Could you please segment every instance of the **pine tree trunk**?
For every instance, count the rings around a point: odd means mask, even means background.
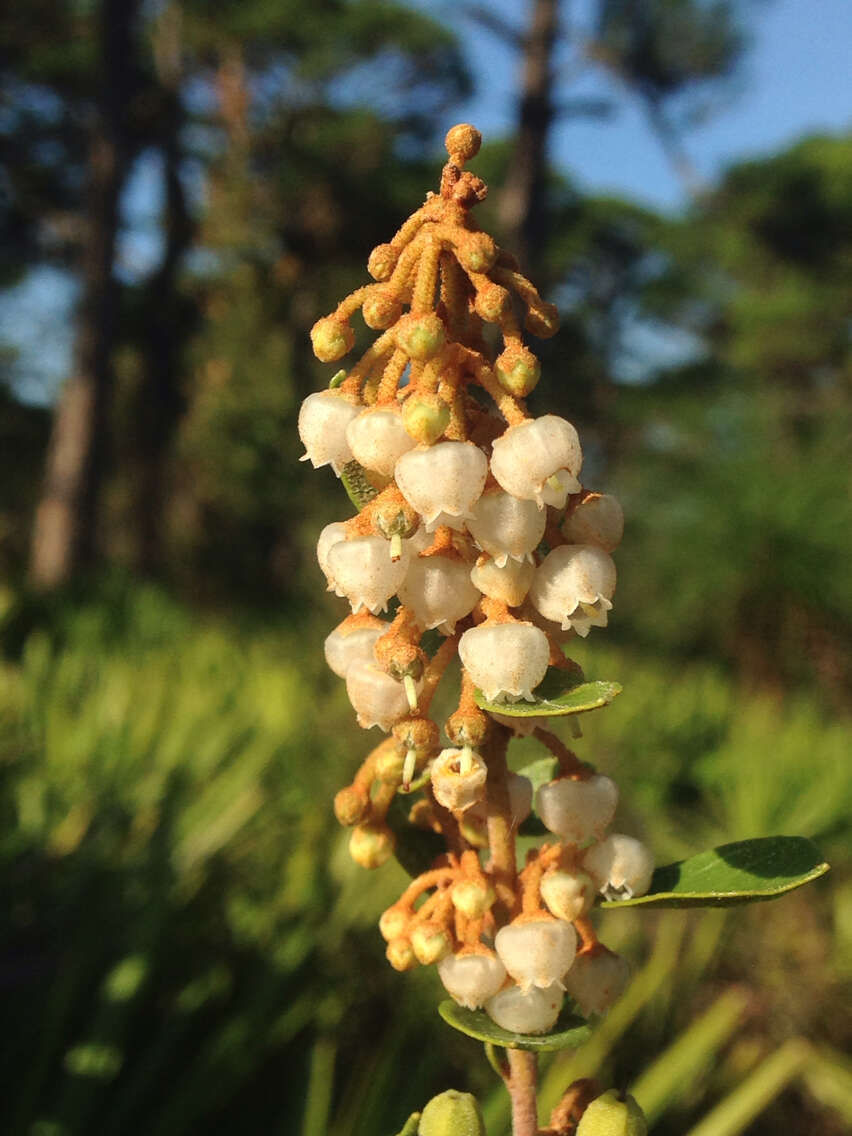
[[[504,230],[504,245],[515,252],[524,270],[535,273],[547,231],[546,171],[549,129],[554,115],[552,57],[558,33],[558,0],[532,0],[530,27],[524,44],[518,129],[512,164],[499,204],[500,219]]]
[[[61,586],[93,561],[104,466],[119,288],[113,274],[120,196],[128,168],[127,110],[131,90],[135,15],[139,0],[102,0],[99,23],[99,58],[102,71],[100,96],[91,131],[86,240],[82,261],[82,295],[72,371],[57,404],[47,456],[44,489],[36,511],[32,541],[30,571],[32,583],[45,589]]]

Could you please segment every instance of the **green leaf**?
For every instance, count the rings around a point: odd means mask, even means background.
[[[488,701],[479,689],[475,690],[475,701],[481,709],[510,717],[561,716],[585,712],[607,705],[621,692],[622,688],[618,683],[605,681],[575,682],[571,686],[564,671],[551,667],[536,692],[537,697],[534,701],[506,702]]]
[[[581,1018],[567,1009],[563,1010],[552,1033],[539,1035],[516,1034],[505,1030],[494,1023],[483,1010],[468,1010],[449,999],[439,1004],[438,1011],[445,1022],[461,1032],[478,1040],[505,1048],[513,1048],[539,1052],[553,1051],[566,1048],[575,1048],[586,1042],[591,1035],[591,1027]]]
[[[378,494],[378,490],[369,480],[363,468],[357,461],[353,460],[345,464],[340,475],[340,479],[350,499],[359,512]]]
[[[437,833],[414,826],[408,820],[411,798],[396,796],[389,809],[386,819],[396,838],[394,854],[402,867],[413,878],[430,869],[436,857],[446,851],[445,843]]]
[[[648,895],[627,900],[602,902],[601,906],[608,909],[639,906],[656,907],[727,906],[772,899],[814,880],[830,869],[813,842],[803,837],[775,836],[731,843],[699,854],[688,859],[656,869]]]

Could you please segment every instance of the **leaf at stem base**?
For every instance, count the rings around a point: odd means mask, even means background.
[[[537,1052],[545,1052],[568,1048],[575,1048],[585,1043],[591,1035],[591,1028],[586,1021],[568,1009],[563,1010],[552,1033],[538,1035],[518,1034],[503,1029],[493,1022],[483,1010],[468,1010],[449,999],[439,1005],[438,1012],[447,1024],[467,1035],[503,1048],[514,1048]]]

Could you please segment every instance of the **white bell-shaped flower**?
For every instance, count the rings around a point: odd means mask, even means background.
[[[440,524],[461,530],[482,492],[488,472],[488,462],[483,452],[471,442],[445,441],[429,447],[419,446],[405,453],[396,463],[394,477],[398,487],[408,502],[423,518],[427,531],[434,531]]]
[[[546,415],[537,419],[524,421],[507,429],[503,435],[494,442],[491,461],[491,470],[499,485],[508,493],[516,497],[535,502],[541,510],[545,504],[562,509],[569,493],[579,492],[581,486],[577,479],[582,463],[582,451],[576,430],[569,422],[555,415]]]
[[[535,567],[532,563],[508,560],[501,567],[494,558],[481,558],[470,572],[470,580],[480,593],[504,603],[509,607],[517,607],[524,601],[532,582],[535,572]]]
[[[446,990],[457,1003],[470,1009],[476,1009],[482,1006],[500,990],[506,978],[506,970],[495,954],[471,953],[445,956],[438,964],[438,974]]]
[[[650,887],[654,866],[654,858],[649,849],[636,839],[624,834],[613,834],[584,851],[581,862],[583,868],[593,879],[599,892],[608,900],[628,899],[645,895]]]
[[[529,593],[529,599],[538,611],[547,619],[560,623],[563,630],[571,628],[582,637],[586,637],[592,626],[606,627],[616,583],[616,569],[611,557],[601,548],[591,545],[563,545],[552,550],[537,569]]]
[[[549,911],[558,919],[573,922],[587,914],[593,905],[597,888],[588,873],[555,869],[544,874],[540,888],[542,900]]]
[[[436,800],[447,809],[465,811],[484,798],[487,776],[487,765],[480,755],[469,748],[461,749],[448,748],[441,751],[432,764],[431,773],[432,788]]]
[[[506,987],[489,1000],[485,1006],[486,1013],[500,1027],[510,1032],[524,1034],[543,1034],[549,1032],[556,1023],[564,1001],[564,994],[561,986],[554,984],[544,989],[534,987],[524,992],[518,985]]]
[[[581,845],[591,840],[600,840],[613,819],[618,801],[618,788],[614,781],[602,774],[595,774],[587,779],[576,780],[564,777],[552,781],[540,787],[537,794],[536,810],[541,820],[550,831],[557,834],[567,843]]]
[[[597,545],[610,554],[617,548],[621,541],[624,529],[624,515],[621,505],[615,497],[610,495],[592,493],[580,502],[566,518],[562,526],[562,532],[571,543]]]
[[[344,465],[354,458],[347,437],[347,429],[352,420],[359,415],[359,408],[351,403],[338,390],[325,390],[312,393],[302,403],[298,418],[298,432],[307,452],[299,460],[310,460],[315,469],[329,464],[338,476]]]
[[[470,613],[480,598],[480,593],[471,581],[469,565],[463,560],[443,555],[425,557],[413,556],[404,580],[398,589],[398,596],[402,604],[411,609],[419,625],[425,629],[439,628],[449,635],[453,632],[456,622]]]
[[[577,1004],[584,1017],[604,1014],[624,992],[630,977],[630,966],[623,957],[603,948],[592,952],[579,954],[565,978],[565,985],[567,992]]]
[[[459,656],[471,679],[489,700],[534,700],[533,690],[543,679],[547,669],[550,653],[549,645],[543,632],[529,623],[511,622],[499,624],[484,624],[465,631],[459,642]]]
[[[495,950],[510,976],[518,983],[522,990],[527,990],[532,986],[546,988],[555,983],[561,984],[564,976],[573,963],[577,948],[577,934],[571,924],[560,920],[543,918],[518,921],[502,927],[495,937]]]
[[[388,477],[392,476],[397,459],[416,445],[405,429],[399,408],[395,406],[374,406],[363,410],[349,422],[346,432],[346,438],[355,460],[367,469]]]
[[[484,493],[477,501],[467,527],[479,547],[489,554],[500,568],[506,564],[507,558],[517,561],[532,561],[532,553],[541,541],[546,524],[546,512],[539,509],[534,501],[513,496],[505,491],[498,490]]]
[[[373,662],[362,661],[351,664],[346,675],[346,687],[349,700],[356,712],[358,723],[364,729],[378,726],[387,733],[396,723],[410,714],[411,710],[404,685],[394,680]]]
[[[335,590],[335,584],[331,574],[328,559],[331,548],[346,539],[346,525],[342,522],[333,522],[323,528],[318,539],[316,553],[319,565],[327,581],[330,590]]]
[[[326,637],[324,644],[325,659],[330,669],[341,678],[345,678],[349,669],[355,662],[375,662],[373,650],[375,643],[388,629],[388,625],[379,620],[361,623],[354,627],[347,626],[346,620]]]
[[[389,599],[395,594],[405,578],[411,556],[410,549],[403,543],[400,556],[396,561],[389,556],[387,540],[376,536],[363,536],[334,544],[328,554],[327,561],[330,575],[334,579],[336,594],[347,597],[354,613],[365,608],[374,614],[385,610]]]

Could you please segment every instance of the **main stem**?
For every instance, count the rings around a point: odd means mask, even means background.
[[[507,1085],[511,1100],[512,1110],[512,1126],[513,1136],[536,1136],[538,1125],[536,1092],[537,1082],[537,1056],[533,1053],[518,1049],[509,1049],[507,1052],[510,1074]]]

